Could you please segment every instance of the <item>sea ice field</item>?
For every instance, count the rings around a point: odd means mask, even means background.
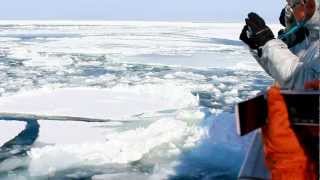
[[[0,180],[82,179],[106,180],[123,179],[139,180],[180,179],[227,180],[236,178],[251,141],[251,136],[239,137],[236,132],[234,104],[253,96],[271,84],[272,80],[259,66],[251,55],[248,49],[238,38],[243,24],[236,23],[157,22],[125,21],[48,21],[0,21],[0,112],[58,116],[69,116],[102,119],[106,122],[90,122],[46,120],[27,118],[17,119],[6,117],[0,118]],[[271,28],[275,30],[279,27],[275,25]]]

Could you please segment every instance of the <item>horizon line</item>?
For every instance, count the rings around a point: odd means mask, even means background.
[[[105,20],[93,19],[89,20],[83,19],[0,19],[0,24],[2,24],[2,25],[6,23],[10,24],[14,22],[17,23],[21,22],[22,23],[28,23],[26,24],[35,23],[39,23],[41,24],[46,22],[47,23],[66,23],[70,24],[77,23],[89,23],[93,24],[96,23],[108,23],[112,22],[117,23],[124,22],[139,23],[143,22],[152,23],[202,23],[206,24],[204,23],[231,24],[244,24],[245,22],[238,21],[234,21],[208,20]],[[280,23],[270,22],[268,23],[273,24],[278,24]]]

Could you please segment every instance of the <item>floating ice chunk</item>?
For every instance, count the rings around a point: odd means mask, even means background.
[[[176,119],[185,120],[199,120],[203,118],[204,118],[205,114],[204,116],[204,113],[198,110],[193,111],[187,110],[189,111],[185,110],[182,110],[178,112],[176,116]]]
[[[31,59],[23,62],[25,66],[32,66],[49,67],[54,67],[65,66],[69,65],[73,63],[73,60],[70,58],[64,56],[62,57],[56,57],[44,56],[34,55]]]
[[[215,76],[211,76],[212,81],[215,82],[230,83],[234,83],[239,82],[239,77],[235,76],[226,76],[228,75],[224,76],[219,76],[213,75]]]
[[[173,74],[176,78],[177,77],[181,78],[182,77],[187,79],[196,80],[202,80],[206,78],[205,76],[198,74],[196,74],[192,72],[176,72]]]
[[[28,160],[30,160],[26,157],[18,157],[12,156],[14,157],[9,157],[11,158],[6,159],[0,163],[0,173],[7,172],[8,172],[15,169],[20,167],[24,167],[28,166]]]
[[[242,100],[238,97],[234,97],[228,96],[230,97],[225,97],[225,98],[224,100],[226,104],[233,104],[241,101]]]
[[[34,148],[29,152],[30,159],[29,172],[34,176],[53,174],[57,171],[83,166],[98,165],[117,163],[124,164],[142,159],[144,155],[160,146],[172,143],[181,143],[189,147],[195,144],[201,136],[201,132],[191,126],[188,126],[186,122],[172,119],[159,119],[146,128],[139,128],[122,132],[116,132],[106,136],[107,142],[88,143],[69,145],[58,145],[48,146],[41,148]]]
[[[101,61],[81,61],[77,63],[77,66],[102,66],[103,64],[103,62]]]
[[[17,134],[23,130],[26,124],[25,122],[17,121],[6,121],[0,120],[0,147],[5,143],[16,136]]]
[[[36,142],[36,146],[39,144],[52,144],[60,145],[71,144],[75,144],[99,142],[105,141],[105,134],[113,131],[113,127],[116,127],[124,124],[120,121],[99,123],[95,122],[78,122],[70,121],[66,122],[58,121],[51,121],[43,120],[39,122],[40,126],[40,130],[39,135]]]
[[[220,83],[218,86],[219,89],[224,90],[226,90],[224,89],[228,86],[224,85],[226,84]]]
[[[222,113],[224,111],[221,109],[217,109],[214,108],[210,109],[210,112],[215,115]]]
[[[92,177],[92,180],[119,180],[123,179],[123,180],[127,179],[134,180],[145,180],[150,179],[148,174],[134,173],[127,172],[125,173],[118,173],[110,174],[96,175]]]
[[[0,98],[0,110],[3,112],[12,112],[37,114],[58,115],[83,117],[100,118],[120,119],[137,114],[152,112],[169,109],[176,109],[194,106],[198,105],[198,100],[196,96],[192,95],[191,91],[182,86],[170,83],[165,84],[151,85],[146,84],[134,86],[120,85],[108,89],[88,88],[74,88],[54,89],[54,90],[45,88],[37,90],[22,92],[16,95]]]
[[[90,78],[89,80],[89,78],[84,81],[87,83],[103,83],[101,82],[109,83],[110,81],[117,80],[117,77],[115,75],[111,74],[104,74],[106,75],[102,75],[98,77]]]
[[[235,97],[238,96],[238,89],[237,89],[234,87],[232,87],[232,89],[228,91],[224,92],[224,95],[227,96],[231,96]]]
[[[172,74],[167,74],[163,77],[166,79],[174,79],[176,77]]]

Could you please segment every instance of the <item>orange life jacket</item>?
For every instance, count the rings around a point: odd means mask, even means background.
[[[282,96],[278,87],[271,87],[268,92],[268,122],[266,126],[262,128],[263,142],[264,146],[265,158],[267,166],[270,169],[273,180],[315,180],[319,179],[319,160],[312,159],[308,153],[305,146],[302,142],[300,137],[301,133],[297,133],[291,125],[289,119],[288,113],[284,99]],[[320,80],[316,80],[311,82],[306,83],[305,86],[308,89],[320,89]],[[307,134],[303,134],[315,139],[316,145],[311,148],[317,148],[319,141],[319,128],[316,133],[313,132],[308,134],[309,130],[307,128]],[[316,149],[317,154],[319,149]],[[315,138],[311,136],[317,136]],[[318,153],[317,157],[319,157]]]

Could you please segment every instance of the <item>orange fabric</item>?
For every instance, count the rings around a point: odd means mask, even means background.
[[[315,180],[317,175],[315,172],[316,171],[310,162],[305,152],[296,135],[290,125],[286,105],[283,98],[280,93],[280,88],[272,87],[268,92],[268,122],[265,127],[262,128],[263,139],[266,162],[268,167],[271,171],[272,179],[275,180]]]

